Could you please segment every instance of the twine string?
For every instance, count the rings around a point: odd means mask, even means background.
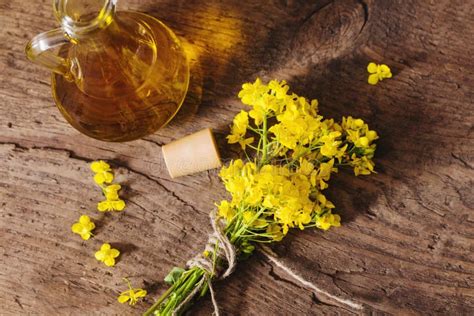
[[[317,294],[326,296],[337,302],[341,304],[349,307],[355,310],[363,310],[363,305],[348,299],[341,298],[330,293],[320,288],[313,283],[306,280],[284,264],[274,256],[270,248],[264,245],[261,245],[260,248],[262,254],[271,262],[284,271],[287,275],[291,277],[307,288],[312,290]]]
[[[209,289],[214,309],[214,315],[219,316],[219,309],[212,284],[212,279],[224,279],[234,272],[236,265],[236,249],[224,232],[225,224],[222,219],[217,218],[215,209],[210,214],[211,224],[213,232],[209,234],[204,253],[210,254],[216,251],[217,258],[200,253],[186,263],[187,268],[198,267],[206,272],[202,279],[196,284],[194,288],[184,299],[180,304],[175,307],[172,315],[176,316],[195,296],[207,284]]]
[[[213,231],[209,235],[207,244],[204,251],[207,255],[200,253],[186,263],[187,268],[197,267],[201,268],[205,273],[201,280],[196,284],[194,288],[184,299],[180,304],[175,307],[172,315],[176,316],[203,288],[207,283],[214,309],[214,315],[219,316],[219,309],[212,284],[212,279],[224,279],[234,272],[236,265],[236,249],[224,232],[225,226],[225,222],[221,219],[217,218],[215,209],[210,214],[211,223]],[[342,305],[347,306],[355,310],[363,310],[363,305],[348,299],[341,298],[331,294],[312,283],[306,280],[285,265],[273,255],[272,251],[268,247],[261,245],[260,248],[265,257],[267,258],[291,277],[316,293],[326,296]],[[216,259],[207,254],[216,251]]]

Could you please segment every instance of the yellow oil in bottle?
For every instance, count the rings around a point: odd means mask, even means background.
[[[176,114],[185,97],[189,81],[189,72],[187,59],[178,39],[166,26],[153,17],[135,12],[117,12],[113,20],[106,28],[95,31],[82,38],[72,39],[72,43],[62,47],[59,54],[71,62],[73,80],[67,80],[65,76],[53,73],[52,88],[54,98],[59,109],[70,124],[86,135],[106,141],[126,141],[136,139],[152,133],[167,123]]]

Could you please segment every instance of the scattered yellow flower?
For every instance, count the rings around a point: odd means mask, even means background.
[[[129,289],[128,290],[121,293],[118,297],[118,301],[123,304],[124,303],[129,302],[129,305],[135,305],[139,300],[147,295],[147,291],[140,288],[132,288],[130,281],[126,278],[124,278],[127,284]]]
[[[82,239],[87,240],[92,236],[92,235],[91,231],[95,228],[95,224],[90,220],[89,216],[85,215],[82,215],[79,219],[79,221],[73,224],[71,228],[73,232],[80,235]]]
[[[124,201],[119,199],[120,200],[111,200],[113,201],[108,200],[102,201],[98,203],[97,208],[98,210],[102,212],[109,211],[122,211],[125,207],[126,205]]]
[[[110,267],[115,265],[115,258],[117,258],[120,254],[119,250],[113,248],[112,249],[110,244],[106,243],[105,243],[101,246],[100,250],[95,253],[95,258],[99,261],[103,262],[106,265]]]
[[[105,197],[107,201],[114,201],[119,200],[118,192],[121,188],[122,187],[118,184],[111,184],[113,185],[109,185],[103,188],[103,192]]]
[[[99,202],[97,206],[97,209],[102,212],[109,211],[122,211],[125,207],[126,205],[124,201],[119,198],[118,192],[121,188],[122,187],[118,184],[113,184],[108,186],[102,187],[104,196],[105,196],[106,200]]]
[[[367,65],[367,70],[370,74],[368,78],[368,83],[372,85],[374,85],[386,78],[391,78],[392,74],[390,69],[387,65],[383,64],[376,64],[372,62]]]
[[[94,177],[94,181],[98,184],[100,185],[104,183],[110,183],[113,181],[114,177],[111,171],[110,165],[105,162],[101,160],[97,161],[92,162],[90,167],[93,172],[95,173]]]

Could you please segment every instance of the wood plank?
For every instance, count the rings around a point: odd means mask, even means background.
[[[367,313],[465,315],[474,312],[474,135],[474,62],[471,55],[474,47],[474,3],[467,1],[260,1],[177,1],[119,0],[119,8],[145,11],[163,20],[187,41],[187,51],[192,54],[192,90],[182,110],[170,125],[145,139],[127,143],[106,143],[87,138],[70,127],[55,108],[50,93],[49,74],[24,58],[24,44],[35,34],[57,27],[49,1],[0,1],[0,143],[0,300],[3,306],[1,314],[60,314],[139,315],[165,287],[162,280],[172,266],[181,265],[202,247],[209,229],[207,215],[214,202],[226,196],[215,171],[170,180],[161,157],[160,145],[205,127],[215,128],[224,158],[235,157],[237,150],[224,142],[232,116],[242,108],[236,97],[242,83],[256,77],[286,79],[297,93],[319,100],[322,113],[329,117],[360,116],[381,134],[376,160],[378,174],[358,179],[347,171],[334,178],[328,193],[343,218],[343,227],[329,231],[295,231],[273,249],[283,262],[327,292],[362,303]],[[327,298],[313,295],[258,253],[228,279],[216,284],[218,302],[226,315],[311,315],[356,313]],[[92,183],[87,163],[98,158],[110,160],[126,189],[127,210],[123,213],[102,215],[92,210],[100,195]],[[115,302],[124,276],[151,291],[146,303],[132,308]],[[70,233],[70,225],[84,212],[98,220],[97,237],[85,243]],[[92,254],[103,241],[109,241],[125,252],[114,270],[97,264]],[[366,66],[369,61],[384,62],[394,69],[394,78],[373,86],[367,84]],[[213,308],[206,298],[192,310],[192,314],[208,315]]]

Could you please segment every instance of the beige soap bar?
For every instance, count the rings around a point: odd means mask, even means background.
[[[174,178],[199,172],[220,167],[221,165],[221,161],[214,137],[210,128],[205,129],[172,142],[163,146],[162,147],[163,156],[168,170],[171,177]]]

